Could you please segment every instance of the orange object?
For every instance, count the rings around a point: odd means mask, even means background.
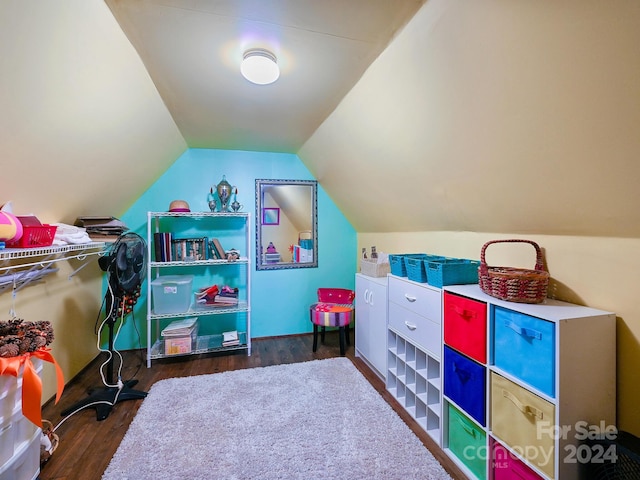
[[[35,357],[51,363],[55,366],[57,379],[57,390],[55,403],[57,404],[62,394],[64,387],[64,377],[61,369],[50,352],[49,348],[42,347],[36,351],[14,357],[0,358],[0,375],[9,375],[18,377],[22,368],[23,381],[22,390],[22,407],[23,415],[38,427],[42,428],[41,406],[42,394],[42,382],[31,361],[31,357]]]

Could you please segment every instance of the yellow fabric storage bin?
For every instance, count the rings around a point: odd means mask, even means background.
[[[548,476],[554,479],[554,468],[555,444],[553,436],[549,433],[555,423],[555,406],[549,402],[507,379],[492,371],[491,376],[491,429],[494,435],[500,439],[517,453],[536,466]]]

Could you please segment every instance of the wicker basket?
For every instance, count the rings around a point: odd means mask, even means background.
[[[49,439],[50,446],[47,450],[44,440],[40,442],[40,464],[41,468],[47,463],[55,451],[58,447],[59,443],[59,439],[58,435],[54,433],[54,428],[52,423],[48,420],[42,418],[42,430],[41,434]]]
[[[390,265],[388,262],[382,263],[378,263],[374,260],[365,259],[361,259],[360,263],[361,269],[361,274],[372,277],[386,277],[390,270]]]
[[[519,239],[510,239],[508,240],[498,240],[490,241],[483,245],[481,252],[480,266],[478,268],[478,279],[481,290],[487,294],[503,300],[521,303],[541,303],[546,299],[549,279],[549,273],[544,270],[542,252],[538,244],[532,241]],[[536,262],[534,270],[508,267],[488,267],[485,260],[485,252],[487,247],[495,243],[529,243],[536,249]]]

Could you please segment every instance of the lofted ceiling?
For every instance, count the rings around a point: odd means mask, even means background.
[[[369,66],[426,0],[109,0],[105,0],[123,31],[136,50],[188,145],[195,148],[213,148],[296,153],[359,79]],[[240,75],[240,63],[244,52],[251,48],[266,48],[276,55],[281,72],[279,80],[271,85],[253,85]]]

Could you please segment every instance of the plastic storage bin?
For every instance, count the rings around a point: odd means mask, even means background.
[[[18,241],[6,244],[8,248],[23,248],[46,247],[52,245],[57,227],[51,225],[46,224],[38,226],[23,226],[23,235]]]
[[[40,472],[40,443],[41,433],[40,429],[36,429],[30,439],[17,446],[14,456],[0,467],[0,480],[33,480],[37,479]]]
[[[183,313],[188,311],[191,305],[193,293],[193,275],[166,275],[157,278],[151,282],[153,303],[153,310],[155,314],[160,314]]]
[[[7,478],[13,478],[12,467],[7,462],[17,461],[13,457],[21,451],[21,446],[31,438],[39,429],[22,414],[22,387],[23,379],[22,368],[18,377],[9,375],[0,375],[0,468],[7,464],[5,469]],[[43,364],[42,360],[33,357],[32,363],[37,373],[41,375]]]
[[[21,404],[16,406],[11,417],[7,418],[0,418],[0,445],[3,445],[0,449],[0,466],[11,460],[18,448],[33,437],[38,428],[29,420],[23,415]]]

